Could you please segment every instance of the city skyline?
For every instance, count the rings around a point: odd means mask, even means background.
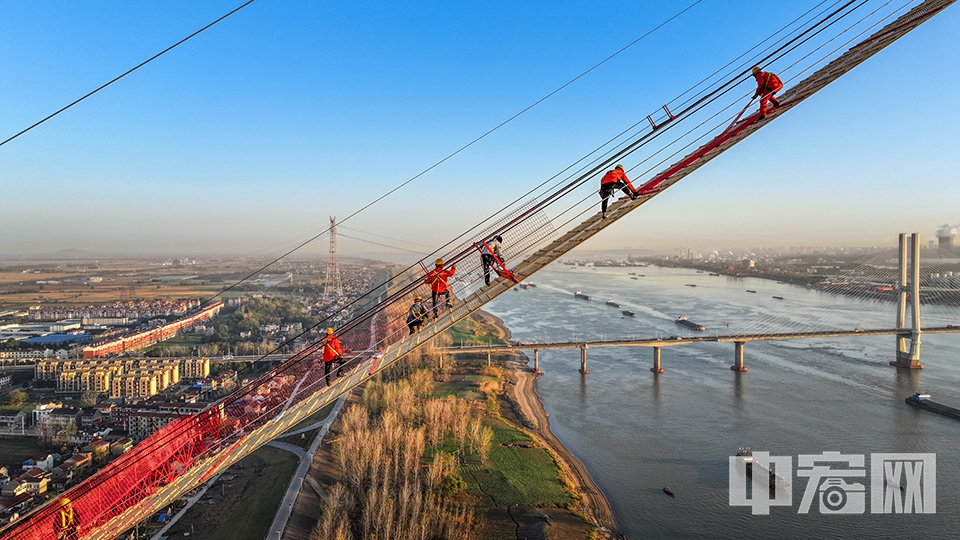
[[[46,254],[68,249],[148,256],[269,255],[285,251],[324,230],[329,216],[345,217],[532,103],[690,5],[694,1],[663,6],[656,3],[555,6],[536,4],[486,9],[469,6],[285,6],[257,2],[127,78],[0,149],[0,175],[7,197],[0,223],[5,232],[0,255]],[[893,245],[899,232],[919,231],[929,241],[940,224],[960,222],[952,201],[959,195],[956,112],[933,98],[960,87],[953,69],[960,55],[950,38],[960,24],[955,8],[947,10],[906,37],[588,243],[582,249],[618,249],[628,244],[660,251],[682,246],[708,252],[733,246],[828,245]],[[411,252],[427,253],[650,112],[816,3],[769,8],[758,1],[728,5],[706,0],[525,115],[347,223],[338,240],[345,257],[382,249],[357,237]],[[0,139],[8,137],[237,6],[225,1],[200,6],[87,4],[49,9],[44,3],[0,6],[10,59],[0,96],[10,108],[0,121]],[[319,255],[326,251],[324,236],[301,253]]]

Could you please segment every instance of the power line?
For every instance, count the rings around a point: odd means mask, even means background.
[[[248,1],[198,30],[151,57],[104,84],[72,102],[30,126],[1,142],[0,147],[24,134],[95,94],[130,74],[208,29],[254,2],[256,0],[248,0]]]

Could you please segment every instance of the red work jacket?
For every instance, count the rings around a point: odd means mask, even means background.
[[[447,291],[448,287],[447,281],[450,276],[454,275],[456,271],[456,267],[451,267],[450,269],[444,270],[441,268],[437,268],[427,274],[424,282],[430,287],[433,292],[440,293]]]
[[[613,169],[615,170],[608,171],[603,177],[601,181],[601,185],[622,181],[627,184],[631,183],[630,182],[626,174],[622,170],[618,169]]]
[[[324,340],[323,351],[323,356],[322,358],[324,362],[330,362],[339,357],[342,356],[343,352],[342,346],[338,338],[331,334]]]
[[[775,74],[762,71],[754,75],[758,85],[756,92],[759,95],[776,92],[783,88],[783,84]]]

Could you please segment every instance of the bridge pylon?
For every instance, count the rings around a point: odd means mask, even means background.
[[[909,341],[909,347],[907,343],[907,337],[901,334],[896,335],[896,360],[889,363],[899,368],[910,369],[922,369],[920,362],[921,329],[920,316],[920,241],[918,233],[907,234],[902,232],[899,236],[899,266],[900,274],[897,288],[898,302],[896,328],[906,330],[906,319],[907,305],[910,304],[911,323]]]

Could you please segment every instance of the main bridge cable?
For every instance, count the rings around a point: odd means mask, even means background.
[[[895,13],[910,4],[913,0],[907,0],[906,4],[859,33],[836,48],[821,56],[813,65],[815,65],[877,26],[897,14]],[[788,70],[797,65],[851,29],[855,27],[894,1],[890,0],[885,4],[850,26],[836,37],[832,38],[784,69]],[[643,171],[640,176],[648,175],[665,164],[680,153],[700,141],[708,137],[713,132],[707,132],[692,141]],[[677,143],[710,120],[721,114],[733,105],[728,105],[723,109],[672,141],[665,146],[664,150]],[[632,169],[650,160],[661,152],[659,151],[644,159],[636,165]],[[714,129],[722,126],[714,126],[710,129]],[[809,67],[800,72],[808,71]],[[783,54],[776,58],[782,58]]]
[[[304,349],[290,359],[293,360],[297,358],[302,359],[315,353],[317,349],[318,343],[314,343]],[[348,331],[357,325],[366,322],[368,316],[361,315],[352,320],[341,328],[341,331]],[[270,375],[271,377],[286,371],[299,362],[292,362],[288,361]],[[416,281],[409,284],[401,291],[390,296],[396,297],[401,296],[416,287],[420,285],[419,281]],[[351,303],[351,305],[366,296],[379,289],[379,286]],[[321,325],[325,320],[302,333],[300,336],[313,329]],[[256,382],[260,382],[261,380],[266,380],[267,376],[265,375],[250,385],[253,386]],[[228,399],[224,404],[226,406],[230,404],[233,400]],[[414,268],[416,265],[411,265],[408,269]],[[378,309],[375,306],[373,310]]]
[[[510,221],[492,234],[501,233],[515,226],[530,216],[552,204],[583,183],[602,168],[623,156],[628,155],[673,126],[676,122],[671,122],[664,129],[647,133],[627,147],[596,166],[559,190],[553,193],[530,209]],[[396,301],[420,285],[418,281],[413,281],[400,289],[381,302],[369,308],[349,321],[339,329],[341,333],[348,331],[366,322],[369,317],[381,310],[383,306]],[[732,88],[731,84],[747,72],[737,74],[718,88],[684,109],[676,118],[696,111],[728,92]],[[789,47],[802,37],[835,16],[848,6],[856,2],[858,0],[850,0],[838,9],[823,18],[811,27],[770,54],[767,59]],[[303,336],[315,329],[324,326],[334,315],[334,313],[279,345],[273,352]],[[483,225],[486,220],[469,229],[454,239],[448,242],[433,252],[428,256],[436,255],[444,249],[465,237]],[[236,286],[271,265],[325,233],[321,233],[288,252],[234,285],[231,288]],[[389,280],[376,286],[369,291],[342,307],[337,313],[341,313],[387,284]],[[470,254],[472,250],[468,248],[447,259],[447,264],[454,264]],[[550,181],[550,179],[528,192],[496,213],[498,215],[541,187]],[[792,51],[814,36],[833,24],[833,21],[791,48]],[[397,275],[400,275],[416,267],[418,263],[409,266]],[[388,194],[367,205],[364,209],[390,194]],[[211,298],[215,298],[230,289],[228,288]],[[355,216],[362,208],[347,218]],[[586,156],[577,161],[574,165],[586,158]],[[555,174],[551,180],[563,173]],[[868,0],[860,0],[861,5]],[[773,34],[781,33],[782,29]],[[390,192],[396,191],[402,185]],[[569,170],[573,165],[564,169]],[[843,14],[840,18],[847,15]]]
[[[316,343],[311,346],[309,346],[303,351],[301,351],[301,354],[295,355],[302,357],[306,355],[312,354],[315,350]],[[224,407],[233,404],[234,400],[228,398],[220,404]],[[286,371],[287,366],[281,366],[282,369],[274,370],[273,376],[280,372]]]
[[[695,88],[703,84],[726,69],[733,65],[766,42],[796,23],[830,0],[824,0],[802,14],[760,43],[746,51],[736,58],[703,79],[686,91],[667,103],[669,105],[675,102]],[[844,0],[837,0],[834,4],[823,10],[813,18],[819,17]],[[785,36],[766,48],[764,52],[786,39],[791,34]],[[683,107],[692,100],[697,98],[694,96],[679,104]],[[739,65],[756,65],[758,62],[749,62],[751,63]]]
[[[419,286],[420,282],[415,280],[409,283],[400,290],[394,293],[376,305],[369,308],[364,312],[359,314],[347,323],[339,328],[339,333],[345,333],[368,321],[370,317],[383,310],[385,306],[394,303]],[[795,49],[836,22],[844,17],[852,11],[846,13],[798,43],[793,44],[805,34],[812,31],[822,24],[826,20],[835,16],[845,8],[855,2],[851,1],[832,13],[804,32],[769,55],[767,59],[771,58],[780,52],[780,57]],[[492,234],[496,234],[508,230],[523,220],[534,214],[534,213],[551,204],[570,191],[568,189],[562,193],[555,193],[544,201],[515,218],[503,226]],[[727,88],[722,91],[719,90],[712,92],[713,96],[709,95],[698,101],[698,103],[687,108],[684,112],[689,111],[698,104],[701,108],[719,97],[729,91],[732,88]],[[456,254],[452,257],[448,258],[447,263],[449,264],[457,262],[472,252],[469,247],[460,253]],[[597,169],[602,168],[602,164],[590,172],[582,176],[576,181],[566,187],[572,189],[573,184],[580,184],[596,172]],[[313,329],[323,324],[328,318],[322,321],[302,333],[293,339],[301,336]],[[459,240],[463,235],[435,251],[435,253]],[[354,301],[355,302],[379,289],[379,285],[371,291]],[[297,354],[292,360],[296,358],[303,358],[313,353],[307,352],[303,355]],[[607,161],[610,162],[614,159],[621,157],[620,155],[615,155]],[[402,274],[417,265],[412,265],[399,274]],[[863,0],[854,10],[862,6],[866,0]],[[782,53],[783,49],[793,45],[788,51]],[[471,231],[482,226],[482,223],[469,230]],[[651,134],[647,134],[642,138],[648,138]],[[729,86],[730,82],[729,80],[724,86]],[[659,136],[660,132],[656,132],[655,136]],[[703,125],[708,119],[699,125]],[[623,150],[620,154],[626,154]],[[738,78],[742,74],[737,74]],[[712,118],[718,115],[715,114]]]
[[[345,222],[374,205],[438,166],[481,140],[537,105],[541,103],[561,90],[623,52],[668,23],[675,19],[702,1],[698,0],[692,4],[627,45],[547,95],[503,122],[493,128],[444,158],[397,186],[355,211],[339,222],[341,224]],[[268,268],[329,232],[330,228],[328,228],[299,244],[233,284],[216,293],[205,300],[202,304],[207,304],[220,297],[231,290],[262,272]],[[705,100],[718,92],[715,91],[703,97],[683,110],[676,116],[685,115],[701,107],[710,102]],[[601,169],[606,165],[619,158],[621,154],[626,155],[631,152],[620,151],[620,153],[608,159],[606,163],[601,164],[597,166],[590,172],[584,175],[577,184],[584,182],[587,178]],[[571,189],[577,187],[572,184],[568,184],[560,193],[556,192],[538,205],[544,208]],[[300,333],[277,347],[282,347],[312,330],[326,324],[332,315]],[[809,29],[807,29],[804,33],[808,32],[836,14],[858,0],[849,0],[848,2]],[[431,255],[436,254],[454,242],[459,240],[483,224],[482,223],[469,229],[464,233],[448,243],[434,251]],[[519,200],[527,196],[555,178],[562,172],[555,175],[523,196],[499,211],[497,214],[514,205]],[[651,140],[657,137],[661,131],[658,130],[647,134],[639,140],[633,143],[638,149],[640,145],[640,141],[647,139]],[[359,300],[369,295],[373,291],[378,290],[381,284],[342,308],[339,312],[341,312],[355,303]],[[795,19],[773,34],[766,41],[770,39],[795,23],[797,19]],[[744,71],[725,83],[721,88],[730,84],[745,73]],[[453,259],[453,263],[465,256],[467,252],[463,252]],[[781,50],[800,37],[798,36],[779,49]],[[537,210],[531,210],[525,215],[533,215]],[[726,90],[717,95],[713,99],[727,92]],[[671,127],[674,122],[671,121],[667,128]],[[573,164],[574,165],[583,159],[582,158]],[[869,0],[859,0],[865,2]],[[515,218],[513,225],[517,220]],[[409,267],[404,272],[410,269]]]
[[[137,70],[196,36],[253,3],[256,0],[249,0],[210,23],[125,72],[107,82],[72,102],[1,142],[0,142],[1,147],[31,130],[90,97]]]
[[[694,7],[704,0],[696,0],[689,5],[620,49],[523,109],[420,172],[376,198],[339,221],[338,225],[347,221],[366,210],[477,143],[538,105],[611,60]],[[201,305],[209,303],[270,267],[288,256],[321,237],[330,231],[329,227],[284,253],[270,262],[203,301]]]
[[[586,173],[551,194],[528,211],[497,230],[494,234],[505,231],[527,216],[541,210],[581,185],[594,175],[617,160],[632,153],[676,124],[672,118],[663,125],[664,129],[652,131],[647,133],[598,164]],[[822,19],[799,35],[789,41],[761,60],[765,62],[779,54],[778,58],[797,48],[865,4],[868,0],[860,0],[860,4],[835,19],[797,43],[800,38],[836,16],[857,0],[849,0],[845,4]],[[732,77],[715,89],[694,102],[675,115],[678,119],[700,109],[728,92],[732,89],[732,85],[749,71],[745,70]],[[466,251],[456,256],[454,263],[458,258],[466,255],[470,251]]]

